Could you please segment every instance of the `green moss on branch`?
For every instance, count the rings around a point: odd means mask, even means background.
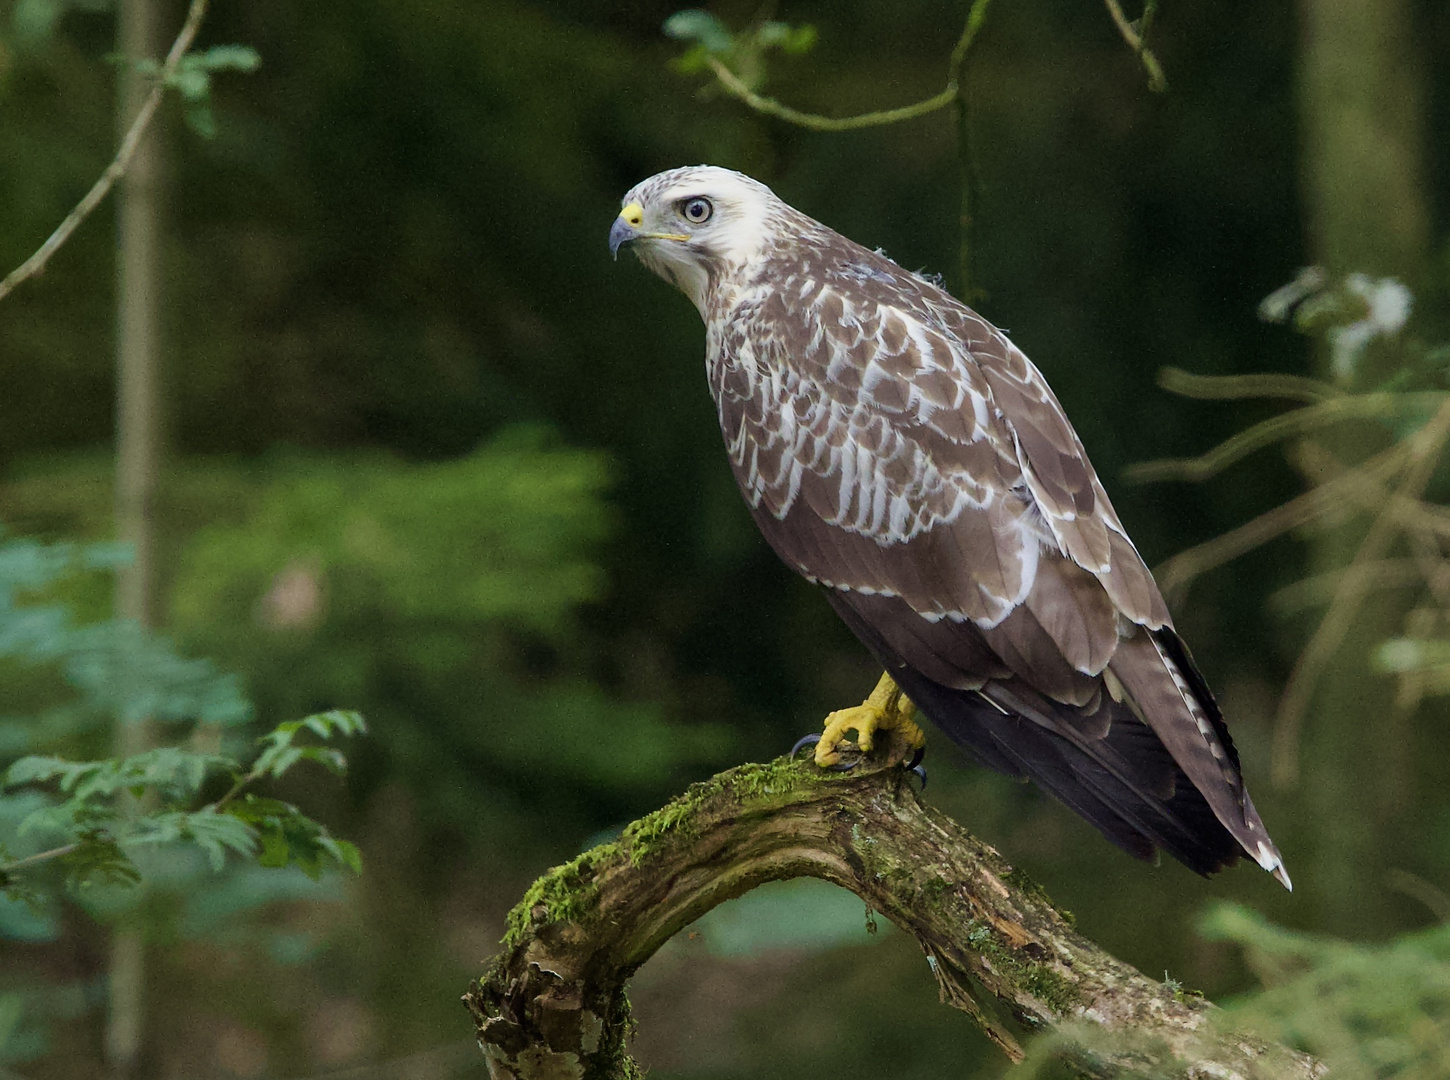
[[[715,906],[768,881],[809,875],[852,889],[874,910],[917,938],[938,980],[943,1001],[968,1013],[1014,1060],[1022,1057],[1018,1031],[1057,1028],[1062,1035],[1060,1059],[1099,1075],[1237,1075],[1246,1080],[1316,1080],[1323,1070],[1301,1054],[1215,1031],[1208,1002],[1172,992],[1083,939],[1034,882],[954,822],[922,803],[899,764],[908,749],[893,738],[848,773],[825,772],[809,761],[787,759],[741,766],[694,785],[671,803],[627,827],[618,841],[593,849],[539,878],[509,915],[503,954],[466,996],[492,1076],[501,1080],[632,1080],[640,1074],[625,1050],[631,1026],[624,984],[663,942]],[[993,997],[1020,1026],[1015,1030],[984,1003]],[[1157,1059],[1144,1062],[1144,1038],[1163,1049]],[[1110,1050],[1119,1034],[1130,1049]],[[1082,1031],[1094,1032],[1088,1052]]]

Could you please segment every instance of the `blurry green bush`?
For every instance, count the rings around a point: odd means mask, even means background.
[[[347,460],[283,460],[253,493],[241,519],[203,529],[181,555],[172,594],[172,627],[202,652],[230,657],[283,715],[337,701],[358,702],[374,720],[378,752],[387,755],[387,771],[429,796],[434,823],[455,828],[510,786],[552,785],[562,798],[634,799],[636,793],[661,795],[691,766],[716,762],[729,751],[730,735],[718,726],[670,724],[657,704],[622,701],[608,693],[590,667],[589,640],[577,620],[580,605],[601,597],[606,586],[595,552],[610,530],[611,516],[603,495],[609,474],[603,455],[560,446],[543,428],[510,428],[466,457],[439,464],[405,464],[383,456]]]
[[[1319,1058],[1337,1080],[1441,1080],[1450,1075],[1450,923],[1403,935],[1385,944],[1362,944],[1284,930],[1241,905],[1224,903],[1211,908],[1200,923],[1200,932],[1210,939],[1239,943],[1264,988],[1229,1003],[1225,1023],[1294,1046]]]
[[[353,730],[352,714],[325,713],[276,729],[253,761],[238,733],[254,713],[303,715],[342,702],[362,704],[374,719],[378,745],[362,748],[355,796],[365,799],[380,788],[411,792],[434,853],[466,851],[469,821],[491,817],[478,843],[531,842],[531,823],[558,816],[533,804],[546,785],[560,793],[556,803],[601,813],[668,791],[681,771],[729,754],[734,739],[721,726],[670,724],[658,705],[621,702],[592,671],[578,609],[605,590],[595,551],[611,529],[604,455],[562,447],[544,428],[510,428],[467,457],[440,464],[408,464],[387,456],[326,458],[290,453],[253,465],[222,461],[179,463],[163,491],[170,628],[189,653],[223,656],[246,680],[182,656],[169,641],[131,625],[93,619],[108,607],[110,568],[127,555],[114,546],[11,540],[0,548],[0,657],[11,718],[0,724],[0,753],[17,761],[0,798],[0,841],[11,897],[0,906],[0,937],[43,944],[62,934],[63,893],[104,919],[145,920],[159,939],[236,937],[239,915],[285,899],[338,898],[335,887],[277,874],[270,883],[227,852],[251,855],[264,867],[290,862],[314,874],[325,861],[356,865],[356,852],[286,803],[245,794],[240,788],[304,759],[340,765],[329,749],[291,744],[294,735]],[[6,488],[11,508],[51,533],[102,533],[109,462],[98,457],[49,462]],[[0,1029],[10,1061],[41,1053],[45,1019],[84,1012],[105,998],[103,982],[48,987],[23,979],[1,986]],[[114,716],[160,725],[175,744],[124,762],[104,760]],[[251,935],[285,963],[308,954],[271,918],[254,920]],[[153,792],[140,817],[117,815],[126,790]]]
[[[66,899],[97,919],[147,925],[153,934],[183,932],[219,902],[235,915],[299,893],[295,879],[257,880],[246,865],[298,869],[315,881],[327,865],[360,870],[360,853],[291,804],[248,791],[259,780],[280,778],[298,763],[311,762],[341,773],[347,765],[340,751],[307,742],[363,732],[361,716],[335,711],[280,725],[262,739],[256,755],[229,752],[253,712],[235,677],[221,673],[206,661],[184,659],[166,639],[120,619],[80,624],[60,596],[77,575],[108,571],[127,557],[115,544],[48,544],[0,536],[0,678],[14,674],[8,704],[28,695],[37,707],[34,715],[0,718],[0,850],[0,939],[33,943],[51,942],[61,936]],[[27,1060],[44,1052],[46,1022],[77,1010],[89,996],[83,986],[46,984],[13,974],[0,984],[0,1063]],[[115,724],[148,724],[165,733],[161,746],[120,760],[103,756]],[[171,917],[156,922],[158,899]]]

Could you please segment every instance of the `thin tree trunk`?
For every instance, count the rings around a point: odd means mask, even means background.
[[[118,190],[117,289],[116,537],[134,548],[134,561],[116,575],[115,615],[150,627],[155,619],[155,543],[153,513],[160,458],[159,329],[160,143],[154,128],[145,135]],[[116,1077],[133,1074],[144,1037],[145,995],[145,949],[140,929],[121,923],[113,936],[105,1049]],[[118,6],[118,52],[128,60],[157,56],[165,44],[160,35],[159,4],[152,0],[121,0]],[[117,130],[125,134],[150,86],[126,66],[121,67]],[[148,723],[124,723],[118,718],[115,736],[115,753],[124,757],[146,749],[153,737]]]
[[[1299,75],[1303,191],[1312,259],[1338,274],[1357,271],[1416,282],[1426,265],[1430,216],[1425,195],[1425,93],[1410,0],[1299,0],[1301,35]],[[1338,933],[1354,933],[1382,895],[1383,870],[1396,856],[1382,844],[1411,775],[1397,728],[1407,723],[1389,680],[1370,671],[1370,658],[1377,645],[1401,630],[1407,609],[1405,595],[1384,591],[1368,597],[1320,685],[1304,726],[1298,773],[1304,820],[1324,823],[1308,841],[1314,901],[1321,909],[1319,924]],[[1311,574],[1343,569],[1364,539],[1368,522],[1364,518],[1322,532],[1311,551]],[[1327,446],[1345,464],[1357,463],[1385,444],[1372,428],[1348,428]],[[1323,377],[1357,389],[1377,383],[1388,373],[1369,367],[1350,373],[1332,371],[1327,350],[1316,359]]]
[[[1301,40],[1299,87],[1302,134],[1303,189],[1308,215],[1308,230],[1314,257],[1333,270],[1416,276],[1422,269],[1427,253],[1430,215],[1425,192],[1426,97],[1423,62],[1414,29],[1412,0],[1300,0]]]

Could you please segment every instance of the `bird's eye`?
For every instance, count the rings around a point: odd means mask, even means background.
[[[701,224],[709,220],[713,212],[713,207],[709,200],[702,197],[695,197],[687,200],[682,204],[681,211],[684,217],[691,223]]]

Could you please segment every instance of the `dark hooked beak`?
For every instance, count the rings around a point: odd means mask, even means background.
[[[609,245],[612,256],[617,260],[619,249],[625,244],[637,239],[641,235],[638,230],[621,216],[614,221],[609,234]]]

